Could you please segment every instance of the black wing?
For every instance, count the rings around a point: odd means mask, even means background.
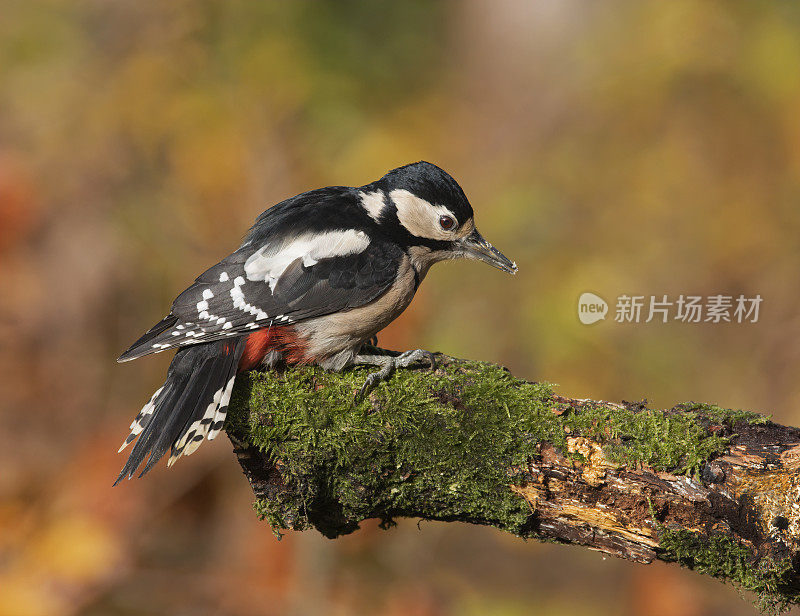
[[[266,245],[247,244],[197,278],[196,282],[176,298],[169,315],[135,343],[117,361],[126,361],[148,354],[190,344],[204,343],[230,336],[242,335],[264,327],[294,323],[367,304],[382,295],[393,283],[404,254],[401,248],[389,241],[372,239],[361,252],[310,260],[307,254],[299,256],[288,263],[279,276],[272,280],[252,280],[246,269],[249,259]]]

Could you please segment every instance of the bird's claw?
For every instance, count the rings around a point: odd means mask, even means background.
[[[381,369],[368,375],[355,397],[356,403],[364,398],[377,384],[388,379],[399,368],[409,368],[423,361],[429,363],[430,367],[432,371],[436,369],[436,363],[434,354],[429,351],[421,349],[417,349],[404,352],[396,356],[374,356],[362,362],[374,365],[381,365]]]
[[[395,358],[396,366],[397,367],[407,368],[418,362],[425,361],[429,363],[431,371],[436,370],[436,364],[435,355],[429,351],[421,349],[415,349],[417,350],[406,351]]]
[[[356,402],[362,400],[380,381],[385,380],[389,376],[383,376],[385,369],[380,370],[382,371],[375,372],[368,375],[363,384],[356,395]]]

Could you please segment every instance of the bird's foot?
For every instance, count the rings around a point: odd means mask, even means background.
[[[356,401],[360,400],[374,388],[379,383],[386,380],[399,368],[408,368],[423,362],[430,364],[431,371],[436,369],[435,355],[427,350],[417,349],[404,352],[397,355],[357,355],[354,359],[354,365],[365,365],[380,366],[381,370],[369,374],[356,396]]]

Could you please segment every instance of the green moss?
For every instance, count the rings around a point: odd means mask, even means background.
[[[706,417],[712,422],[721,423],[726,423],[730,425],[741,422],[753,425],[765,424],[771,420],[769,416],[756,413],[751,411],[727,409],[713,404],[690,402],[679,405],[675,408],[684,412],[691,413],[696,413]]]
[[[508,489],[509,484],[523,482],[527,462],[538,455],[540,443],[548,443],[567,455],[567,436],[583,436],[602,444],[607,458],[623,465],[646,465],[657,470],[684,473],[696,472],[705,461],[724,450],[728,440],[708,430],[699,409],[667,412],[654,411],[639,405],[606,405],[595,402],[572,406],[553,396],[550,385],[517,380],[501,367],[477,362],[447,361],[436,372],[403,370],[376,388],[366,400],[354,403],[354,395],[370,370],[358,368],[334,375],[313,367],[251,373],[238,379],[227,428],[232,435],[265,451],[275,460],[284,481],[292,488],[287,493],[257,502],[257,511],[276,529],[306,527],[314,511],[336,517],[326,524],[314,519],[314,525],[331,535],[355,529],[358,521],[381,510],[390,518],[414,511],[419,515],[421,502],[430,504],[430,518],[484,521],[517,534],[528,534],[529,504]],[[713,409],[714,421],[734,422],[740,416]]]
[[[564,421],[566,426],[573,432],[603,443],[607,459],[627,466],[646,465],[656,470],[685,474],[696,473],[704,462],[725,450],[728,440],[709,431],[706,425],[693,413],[659,411],[631,405],[621,407],[592,403],[582,406]]]
[[[532,444],[548,437],[558,422],[534,422],[533,417],[547,417],[551,392],[548,385],[518,382],[502,369],[477,363],[463,363],[431,373],[401,371],[386,385],[381,385],[364,402],[352,402],[368,371],[357,369],[336,376],[314,368],[294,369],[280,374],[272,372],[250,374],[247,386],[239,389],[233,402],[229,430],[270,454],[279,463],[282,476],[303,494],[303,503],[259,502],[259,513],[277,527],[295,526],[314,502],[334,500],[342,518],[360,520],[377,508],[398,515],[418,505],[421,494],[436,507],[435,517],[464,516],[488,521],[518,532],[528,518],[529,507],[506,487],[510,484],[509,469],[533,453]],[[518,438],[525,432],[531,434],[525,441]],[[456,399],[462,401],[454,406],[447,401]]]
[[[726,536],[720,535],[704,536],[684,529],[676,530],[660,527],[659,534],[660,549],[664,560],[677,562],[700,573],[731,582],[741,590],[755,593],[758,599],[758,606],[761,611],[767,613],[779,613],[800,600],[800,591],[786,586],[791,569],[791,561],[776,563],[767,557],[756,562],[751,551],[741,544]]]

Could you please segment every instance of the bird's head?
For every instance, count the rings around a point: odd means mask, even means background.
[[[394,169],[377,181],[361,188],[361,203],[383,231],[393,237],[402,245],[407,246],[417,268],[426,271],[431,264],[442,260],[458,258],[478,259],[509,273],[516,273],[518,267],[482,237],[475,226],[472,207],[460,186],[449,174],[434,164],[422,161]]]

